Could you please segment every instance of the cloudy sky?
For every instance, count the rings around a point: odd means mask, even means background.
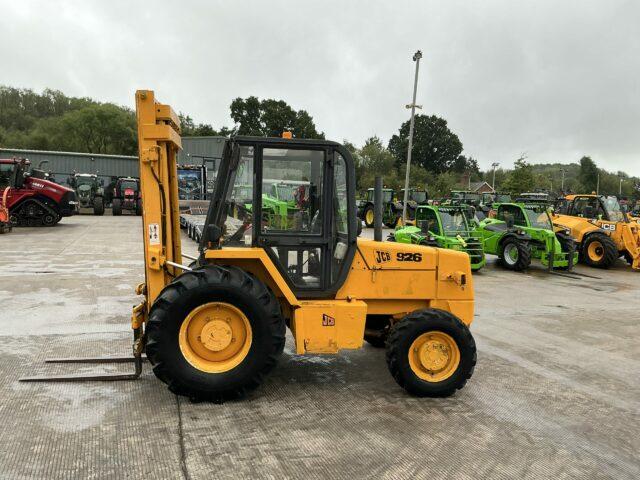
[[[361,143],[374,133],[386,141],[409,116],[404,106],[410,101],[414,65],[411,58],[417,48],[424,52],[417,98],[424,112],[444,116],[463,142],[466,154],[476,157],[484,168],[496,161],[507,167],[524,151],[531,162],[574,161],[584,154],[591,155],[602,168],[638,174],[640,151],[640,2],[634,0],[518,1],[509,0],[457,1],[274,1],[62,1],[0,0],[0,84],[39,90],[49,87],[71,94],[131,106],[136,88],[154,89],[162,101],[202,122],[231,126],[228,107],[233,97],[253,95],[287,100],[295,109],[306,109],[330,139]]]

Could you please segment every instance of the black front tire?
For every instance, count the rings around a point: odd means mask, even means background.
[[[94,215],[101,216],[104,214],[104,202],[102,197],[95,197],[93,201],[93,205]]]
[[[509,270],[518,271],[522,271],[528,268],[531,263],[531,247],[525,242],[516,238],[508,238],[500,245],[499,259],[502,265]],[[514,260],[512,253],[517,253],[517,257]]]
[[[285,324],[278,301],[270,290],[259,280],[250,274],[236,267],[205,266],[183,274],[165,287],[152,306],[147,326],[147,336],[146,353],[153,366],[154,373],[173,393],[194,399],[217,402],[240,397],[259,386],[267,373],[273,369],[283,349],[285,341]],[[218,301],[236,306],[248,318],[252,333],[252,342],[246,357],[236,367],[221,373],[210,373],[196,368],[186,360],[179,346],[179,334],[182,323],[194,309],[204,304]]]
[[[477,360],[477,355],[475,342],[467,326],[453,314],[442,310],[434,309],[417,310],[406,316],[392,327],[387,343],[386,361],[391,374],[399,385],[411,394],[421,397],[446,397],[452,395],[456,390],[461,389],[472,376]],[[447,378],[438,382],[427,381],[422,379],[412,370],[409,360],[409,355],[412,344],[419,336],[430,332],[441,332],[450,336],[456,343],[460,356],[459,364],[453,373]]]
[[[137,216],[141,216],[143,211],[143,206],[141,198],[136,201],[136,207],[135,212]]]
[[[610,237],[603,233],[595,232],[588,236],[583,242],[581,250],[581,257],[585,264],[592,267],[607,269],[614,265],[618,257],[618,250],[616,244]],[[596,245],[598,242],[602,248],[601,257],[599,258],[594,258],[589,254],[589,250],[592,245]]]

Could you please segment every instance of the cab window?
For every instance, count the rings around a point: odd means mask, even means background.
[[[503,205],[499,207],[497,217],[498,219],[508,223],[512,220],[514,225],[519,226],[525,227],[528,225],[525,217],[523,213],[521,208],[511,205]]]
[[[262,206],[261,230],[265,232],[284,231],[294,233],[303,233],[322,234],[322,220],[321,203],[323,184],[324,158],[324,151],[318,150],[310,150],[263,148]]]
[[[419,221],[419,226],[422,232],[425,233],[431,232],[435,235],[441,235],[441,231],[436,213],[430,209],[424,209],[421,213]]]
[[[10,185],[10,182],[13,169],[13,163],[8,164],[4,163],[0,163],[0,188],[4,189],[5,188]]]

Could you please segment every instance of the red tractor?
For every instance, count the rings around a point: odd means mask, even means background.
[[[14,158],[10,159],[0,159],[0,191],[9,188],[2,205],[8,209],[10,222],[12,225],[25,226],[52,226],[58,223],[63,217],[75,214],[77,204],[75,192],[71,189],[57,184],[44,178],[43,172],[37,170],[31,171],[31,164],[29,160],[22,158]]]
[[[114,190],[114,194],[112,202],[112,215],[115,216],[121,215],[123,210],[129,211],[138,215],[142,215],[142,202],[139,179],[128,177],[122,177],[117,180]]]

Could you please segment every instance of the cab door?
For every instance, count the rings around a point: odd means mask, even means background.
[[[288,140],[280,142],[272,141],[254,142],[255,154],[254,198],[255,214],[254,241],[256,245],[264,248],[299,298],[319,298],[332,296],[344,280],[355,251],[355,183],[352,166],[346,152],[333,142],[297,142]]]

